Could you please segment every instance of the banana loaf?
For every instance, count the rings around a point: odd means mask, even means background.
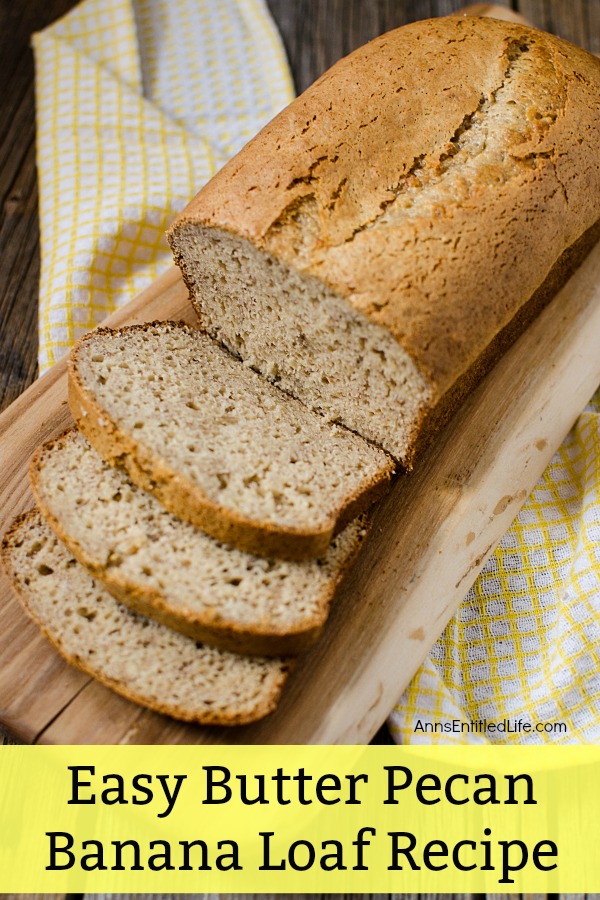
[[[600,60],[554,36],[520,25],[489,19],[450,17],[414,23],[384,35],[339,62],[269,124],[205,186],[175,222],[168,237],[204,328],[230,351],[316,411],[372,440],[409,468],[416,448],[452,411],[500,353],[560,287],[597,239],[600,208]]]

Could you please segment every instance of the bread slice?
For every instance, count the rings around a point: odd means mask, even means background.
[[[78,427],[107,462],[124,465],[135,483],[154,494],[167,509],[221,541],[261,556],[294,559],[324,556],[333,536],[387,490],[394,466],[387,454],[339,426],[330,424],[241,363],[203,333],[184,324],[167,322],[133,326],[116,330],[100,329],[85,336],[73,350],[69,367],[69,402]]]
[[[335,588],[357,554],[365,534],[364,516],[350,524],[336,537],[323,560],[284,561],[264,559],[222,544],[168,512],[156,499],[133,484],[123,469],[113,468],[102,460],[80,432],[72,431],[38,449],[30,468],[32,487],[40,509],[57,535],[75,556],[118,599],[130,607],[192,637],[230,651],[263,655],[289,655],[298,653],[315,641],[326,619]]]
[[[285,660],[241,656],[216,650],[175,632],[159,623],[136,614],[120,604],[80,566],[36,510],[16,520],[4,539],[2,550],[3,561],[27,611],[66,659],[120,694],[154,710],[182,720],[214,725],[231,725],[247,723],[263,717],[276,707],[290,666]]]

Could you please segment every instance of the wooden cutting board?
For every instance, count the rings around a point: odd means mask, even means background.
[[[443,629],[580,412],[600,382],[600,245],[545,311],[500,361],[408,476],[402,476],[377,510],[371,535],[317,645],[301,659],[277,711],[261,723],[236,729],[188,727],[136,707],[64,663],[23,613],[5,575],[0,573],[0,723],[24,740],[54,743],[357,743],[369,741]],[[31,387],[0,417],[0,535],[16,514],[34,505],[27,481],[28,462],[35,447],[72,424],[67,404],[65,362],[61,362]],[[194,320],[185,289],[174,268],[108,320],[113,325],[167,318]]]

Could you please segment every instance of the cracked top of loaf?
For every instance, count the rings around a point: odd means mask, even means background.
[[[381,36],[339,62],[259,133],[194,199],[178,220],[235,233],[304,275],[316,277],[368,319],[384,326],[412,358],[437,395],[442,393],[474,362],[490,340],[540,286],[561,254],[600,218],[600,60],[552,35],[519,25],[494,20],[455,16],[418,22]]]

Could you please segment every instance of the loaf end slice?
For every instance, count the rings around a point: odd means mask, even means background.
[[[210,725],[235,725],[248,723],[264,717],[275,708],[288,673],[289,664],[282,660],[245,657],[219,651],[198,643],[122,606],[81,567],[35,510],[16,520],[6,535],[2,547],[2,560],[26,610],[65,659],[125,697],[153,710],[186,721]]]
[[[219,540],[260,556],[296,559],[324,556],[334,535],[387,491],[394,468],[393,460],[383,451],[338,425],[329,423],[240,362],[205,334],[182,323],[154,323],[115,330],[100,329],[85,336],[73,350],[69,365],[69,400],[76,423],[101,456],[111,464],[124,466],[135,483],[155,495],[167,509]]]
[[[315,641],[324,625],[334,592],[359,550],[366,532],[364,516],[348,525],[334,540],[323,560],[268,560],[225,545],[168,512],[153,496],[134,485],[124,470],[105,463],[80,432],[71,431],[39,448],[30,466],[31,483],[38,506],[55,533],[76,557],[115,597],[133,609],[194,638],[233,652],[272,656],[296,655]]]

